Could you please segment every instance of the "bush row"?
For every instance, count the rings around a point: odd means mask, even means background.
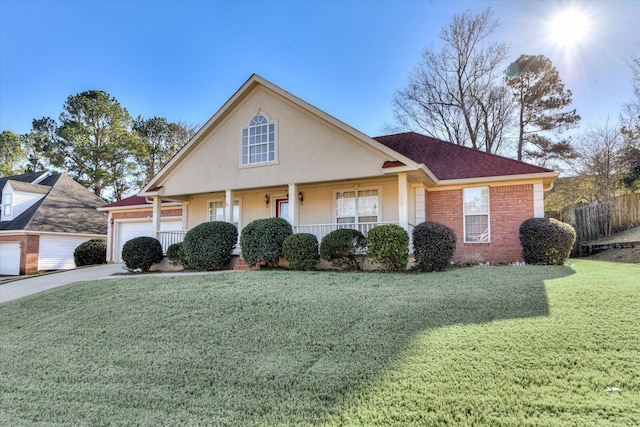
[[[243,259],[252,267],[259,264],[275,268],[282,257],[288,260],[290,268],[298,270],[312,270],[321,257],[340,269],[359,270],[366,255],[384,271],[404,271],[408,263],[409,236],[405,230],[397,225],[383,225],[372,228],[366,238],[360,231],[348,228],[335,230],[325,236],[320,244],[314,234],[294,234],[291,225],[285,220],[280,218],[257,219],[243,228],[240,238]],[[166,254],[172,262],[198,270],[215,270],[228,268],[233,250],[238,239],[238,232],[234,225],[224,222],[206,222],[190,230],[182,243],[171,245]],[[563,264],[568,257],[575,239],[575,232],[571,226],[554,219],[534,218],[524,221],[519,230],[525,263],[558,265]],[[450,264],[456,249],[456,234],[451,228],[439,223],[427,221],[416,226],[412,233],[416,269],[422,271],[440,271],[446,269]],[[162,249],[157,239],[141,237],[125,242],[122,255],[127,268],[146,271],[154,264],[162,260]],[[88,241],[75,250],[76,264],[104,262],[106,247],[103,241]]]

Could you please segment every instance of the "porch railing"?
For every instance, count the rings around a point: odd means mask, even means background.
[[[380,225],[392,224],[399,225],[398,221],[390,221],[386,222],[382,222],[360,223],[356,224],[350,223],[341,223],[298,225],[293,227],[294,233],[309,233],[315,235],[320,243],[323,237],[335,230],[340,229],[356,229],[366,236],[371,229]],[[171,231],[161,231],[157,233],[157,238],[161,244],[165,254],[168,247],[172,244],[182,242],[188,230],[173,230]],[[411,240],[411,232],[414,226],[410,223],[409,228],[409,235]]]

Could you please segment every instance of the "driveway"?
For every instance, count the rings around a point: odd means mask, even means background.
[[[23,278],[0,284],[0,303],[23,297],[29,295],[75,282],[109,278],[111,276],[116,273],[125,272],[123,264],[106,264],[104,265],[94,266],[47,274]]]

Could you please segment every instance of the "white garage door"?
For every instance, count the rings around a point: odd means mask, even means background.
[[[0,242],[0,275],[20,275],[20,244],[17,242]]]
[[[42,271],[51,270],[58,270],[71,269],[76,267],[73,254],[76,248],[81,244],[90,239],[89,237],[70,236],[58,235],[40,235],[38,269]]]
[[[116,262],[122,262],[121,254],[124,243],[136,237],[154,237],[152,223],[149,221],[142,221],[138,222],[118,222],[117,225],[116,241],[115,246],[116,250],[116,254],[115,258]],[[182,226],[181,220],[166,221],[166,220],[161,222],[161,231],[180,230]]]

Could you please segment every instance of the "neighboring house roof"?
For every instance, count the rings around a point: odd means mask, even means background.
[[[47,194],[52,187],[44,185],[38,184],[34,184],[18,181],[11,179],[9,179],[4,182],[8,182],[15,191],[27,192],[31,193],[42,194]]]
[[[97,211],[96,208],[103,206],[106,202],[90,192],[84,187],[65,174],[56,174],[48,176],[37,184],[28,183],[29,177],[36,181],[44,174],[40,173],[8,177],[0,179],[0,198],[2,189],[7,181],[11,181],[12,188],[17,190],[14,186],[14,181],[19,181],[20,191],[30,192],[35,189],[41,191],[45,187],[49,189],[43,198],[30,207],[13,220],[0,222],[0,231],[17,230],[82,234],[106,234],[107,230],[106,214]],[[29,185],[24,185],[25,181]]]
[[[413,132],[376,137],[374,139],[388,147],[410,158],[417,163],[423,164],[440,180],[448,180],[535,174],[554,172],[550,169],[533,165],[440,140]],[[383,168],[403,166],[402,162],[393,161],[384,163]]]

